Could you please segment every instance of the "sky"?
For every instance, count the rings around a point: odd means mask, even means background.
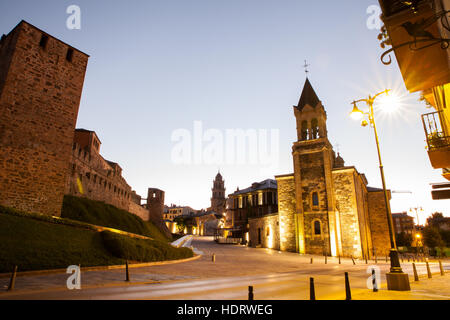
[[[439,211],[450,217],[450,200],[432,200],[430,183],[445,182],[440,171],[432,168],[425,148],[426,144],[420,115],[432,111],[421,101],[418,93],[411,94],[406,90],[394,56],[392,65],[384,66],[379,59],[383,51],[377,39],[378,30],[367,27],[375,12],[370,9],[379,2],[372,0],[332,1],[275,0],[204,0],[94,1],[2,0],[0,4],[0,33],[7,33],[23,19],[76,48],[90,55],[76,127],[96,131],[102,143],[100,152],[105,159],[120,163],[127,183],[139,194],[146,198],[147,188],[154,187],[165,191],[166,204],[186,205],[198,209],[210,206],[212,182],[219,169],[224,179],[227,194],[248,187],[254,182],[293,172],[291,149],[296,137],[296,124],[292,106],[298,103],[305,79],[304,64],[308,64],[308,78],[327,112],[328,138],[345,162],[366,175],[370,186],[382,187],[373,131],[350,118],[351,102],[390,88],[401,98],[395,111],[389,112],[376,105],[375,114],[387,187],[394,191],[391,202],[392,212],[403,212],[415,207],[422,207],[418,222],[422,224],[432,212]],[[243,132],[256,135],[257,144],[233,145],[232,135]],[[66,22],[74,12],[65,10],[73,4],[80,8],[80,29],[69,29]]]

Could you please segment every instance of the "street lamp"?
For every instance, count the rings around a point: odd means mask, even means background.
[[[349,116],[356,120],[362,120],[361,125],[365,127],[370,123],[371,126],[374,130],[375,139],[378,153],[379,165],[384,195],[390,242],[391,249],[390,250],[390,260],[391,264],[390,268],[390,272],[386,274],[386,277],[388,285],[388,290],[399,290],[403,291],[410,290],[409,279],[407,274],[403,272],[400,263],[394,235],[392,218],[386,185],[381,157],[379,141],[374,116],[373,104],[376,98],[381,95],[384,94],[388,95],[389,89],[386,89],[372,97],[370,96],[366,99],[357,100],[352,102],[353,106],[353,109]],[[364,102],[369,106],[369,112],[364,112],[357,108],[357,103]],[[367,115],[368,122],[363,118]]]

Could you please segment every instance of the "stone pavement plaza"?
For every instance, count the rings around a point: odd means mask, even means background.
[[[375,266],[374,261],[366,261],[356,260],[356,266],[349,258],[342,258],[340,265],[337,258],[327,257],[327,265],[323,256],[300,255],[295,253],[283,252],[261,248],[250,248],[238,245],[224,245],[216,244],[211,237],[196,237],[191,244],[204,254],[198,259],[181,263],[130,268],[130,282],[125,282],[125,269],[86,271],[81,271],[81,292],[101,288],[126,288],[135,287],[148,288],[147,292],[164,287],[185,285],[192,291],[194,286],[207,283],[211,286],[229,283],[229,295],[217,292],[206,295],[195,294],[190,296],[191,299],[245,299],[245,294],[239,296],[231,292],[237,288],[244,292],[247,284],[261,282],[260,299],[307,299],[309,276],[318,280],[317,289],[319,299],[345,299],[345,292],[339,288],[334,290],[325,290],[326,286],[336,283],[341,286],[344,272],[348,272],[351,280],[352,299],[450,299],[450,261],[444,261],[445,276],[439,275],[439,265],[435,262],[430,262],[433,278],[428,280],[425,263],[416,263],[421,281],[417,282],[410,276],[412,290],[408,292],[394,292],[386,290],[384,273],[390,268],[384,259],[379,259],[377,265],[381,271],[381,284],[379,292],[373,293],[366,286],[367,279],[370,275],[371,266]],[[58,292],[69,294],[66,285],[69,274],[63,273],[17,276],[14,292],[5,292],[9,282],[9,277],[0,278],[0,299],[19,298],[39,298],[43,292]],[[154,299],[185,299],[182,291],[173,296],[156,295]],[[404,261],[403,270],[412,276],[412,264]],[[277,293],[272,292],[266,296],[262,295],[263,290],[269,290],[268,285],[278,289]],[[287,294],[290,290],[296,291],[295,284],[303,294]],[[144,294],[135,298],[151,298],[152,296]],[[320,281],[324,282],[322,291]],[[215,261],[211,261],[214,253]],[[233,282],[235,287],[230,287]],[[281,289],[285,286],[286,290]]]

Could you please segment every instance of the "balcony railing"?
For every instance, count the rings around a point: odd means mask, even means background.
[[[425,114],[423,114],[422,117],[423,126],[425,131],[427,142],[429,152],[430,151],[437,149],[448,147],[450,146],[450,136],[444,132],[442,128],[439,116],[440,111]]]

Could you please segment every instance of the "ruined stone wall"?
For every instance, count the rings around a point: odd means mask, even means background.
[[[273,214],[262,217],[249,219],[249,234],[250,246],[255,247],[261,244],[261,247],[273,249],[280,250],[280,237],[279,218],[278,214]],[[261,242],[258,244],[258,233],[260,233]]]
[[[377,251],[377,255],[383,256],[389,254],[390,246],[388,223],[387,219],[385,202],[384,199],[384,193],[381,189],[381,191],[376,191],[368,192],[368,204],[370,225],[372,241],[373,245]]]
[[[132,201],[129,202],[129,207],[128,211],[138,216],[143,220],[145,221],[149,221],[149,211],[145,208],[140,205],[135,203]]]
[[[296,231],[295,227],[296,223],[295,221],[296,217],[296,208],[295,189],[294,178],[293,174],[288,176],[282,176],[276,177],[277,182],[279,223],[280,229],[280,250],[296,252]]]
[[[133,199],[131,187],[128,185],[118,169],[111,166],[101,155],[94,151],[92,152],[82,148],[75,142],[72,149],[72,156],[70,164],[70,168],[71,172],[66,185],[66,193],[75,196],[86,197],[93,200],[104,201],[104,202],[115,206],[124,210],[129,211]],[[134,206],[134,209],[141,211]]]
[[[49,35],[45,46],[39,46],[44,32],[23,21],[0,43],[0,204],[22,210],[60,216],[67,178],[75,127],[88,58],[88,56]],[[71,61],[66,59],[69,50],[73,50]]]

